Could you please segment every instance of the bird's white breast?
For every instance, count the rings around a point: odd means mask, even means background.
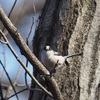
[[[41,62],[46,66],[48,70],[52,70],[54,68],[57,61],[57,60],[54,56],[54,55],[53,51],[46,51],[48,52],[42,51],[41,56]]]
[[[58,67],[58,68],[62,66],[63,66],[64,62],[65,62],[65,58],[64,57],[59,55],[55,55],[53,50],[47,51],[43,50],[41,53],[41,61],[49,71],[51,71],[56,67]],[[57,65],[58,66],[56,66],[56,65]]]

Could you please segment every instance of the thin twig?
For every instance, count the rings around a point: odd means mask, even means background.
[[[25,84],[18,84],[17,82],[16,86],[21,87],[25,87],[27,85]],[[28,85],[32,83],[30,82],[27,83]]]
[[[0,81],[0,94],[1,100],[3,100],[3,95],[1,83],[1,78]]]
[[[2,44],[3,50],[4,61],[4,65],[6,69],[6,53],[5,55],[6,51],[5,46],[6,45]],[[0,78],[2,79],[5,72],[4,73],[4,69],[3,72],[1,74]],[[5,44],[6,44],[6,43],[5,42]]]
[[[13,24],[14,24],[19,21],[17,20],[21,18],[19,17],[21,17],[23,12],[22,12],[24,8],[25,4],[27,0],[25,0],[23,5],[22,6],[21,10],[20,10],[19,14],[15,19]]]
[[[7,98],[8,99],[9,99],[16,95],[17,94],[21,93],[27,90],[30,90],[26,88],[20,91],[15,94],[14,94]],[[40,89],[31,89],[34,91],[43,91]]]
[[[45,75],[50,75],[50,73],[44,66],[37,58],[34,54],[33,52],[32,54],[32,52],[26,44],[22,37],[21,36],[19,31],[18,30],[12,23],[8,18],[4,12],[1,6],[0,4],[0,19],[3,24],[3,26],[4,24],[9,33],[12,37],[15,42],[20,49],[21,52],[29,61],[37,70],[40,74]],[[48,85],[49,89],[53,95],[54,96],[50,95],[53,97],[55,98],[53,99],[60,100],[64,100],[59,88],[57,83],[53,77],[49,78],[51,77],[45,77],[45,78],[49,85],[49,87]],[[28,72],[27,68],[25,66],[25,68],[27,71]],[[32,77],[34,76],[29,75]]]
[[[14,87],[12,82],[9,76],[9,75],[6,70],[1,60],[0,61],[0,65],[1,63],[2,67],[4,70],[7,76],[12,87],[15,93],[16,94],[16,92],[15,87]],[[16,98],[19,100],[18,96],[16,95]]]
[[[7,43],[7,45],[15,57],[25,70],[26,72],[27,70],[28,75],[31,77],[34,82],[36,82],[37,85],[47,94],[51,97],[53,97],[51,93],[48,91],[46,91],[48,90],[44,88],[36,79],[30,72],[28,69],[20,59],[16,53],[13,49],[6,37],[4,33],[0,30],[0,32],[4,39]]]
[[[13,84],[14,84],[14,87],[16,85],[20,74],[22,67],[21,65],[20,67],[15,78],[15,80]]]
[[[22,67],[20,65],[20,67],[15,78],[14,83],[13,81],[13,85],[15,88],[20,74],[20,72]],[[10,96],[9,95],[12,91],[12,87],[10,86],[8,86],[8,93],[6,94],[6,98]],[[9,93],[9,91],[10,91],[10,92]],[[15,92],[15,94],[16,94],[16,93]]]
[[[32,30],[34,23],[34,18],[36,11],[34,3],[33,5],[33,12],[32,19],[32,23],[30,29],[30,31],[26,39],[26,43],[28,44],[28,40],[32,32]]]
[[[27,80],[27,72],[25,70],[25,83],[27,87],[28,88],[29,88]],[[28,58],[26,61],[26,66],[28,69]]]
[[[15,88],[20,74],[20,72],[22,67],[20,66],[19,70],[18,70],[17,74],[13,83],[13,85]],[[6,98],[8,98],[11,94],[13,88],[10,86],[8,86],[8,89],[6,94]],[[17,94],[16,92],[15,94]]]
[[[36,11],[34,3],[33,5],[33,13],[32,18],[32,22],[29,33],[26,39],[26,44],[29,45],[29,44],[28,40],[32,32],[33,24],[34,26],[34,18]],[[25,70],[25,82],[28,89],[29,87],[27,81],[27,72]],[[28,67],[28,59],[26,59],[26,67]]]
[[[9,85],[3,84],[1,84],[2,88],[3,89],[7,90],[8,86]]]
[[[8,43],[0,39],[0,41],[2,44],[6,44]]]
[[[14,94],[7,98],[8,99],[9,99],[16,95],[17,94],[21,93],[29,89],[26,88],[20,91],[15,94]]]
[[[14,26],[11,22],[7,17],[2,8],[0,4],[0,19],[7,29],[10,34],[13,38],[15,42],[20,49],[21,53],[26,57],[27,57],[27,58],[32,65],[35,65],[33,66],[37,68],[35,69],[39,69],[37,70],[42,74],[49,74],[49,72],[43,65],[35,56],[26,44],[25,41],[24,41],[16,27],[14,27]]]
[[[17,2],[17,0],[15,0],[15,1],[8,15],[8,18],[10,18],[10,16]],[[5,28],[4,26],[2,30],[4,33]]]

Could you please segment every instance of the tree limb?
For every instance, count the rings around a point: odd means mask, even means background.
[[[16,53],[11,46],[4,33],[0,30],[0,33],[3,37],[5,41],[6,43],[7,41],[7,45],[17,60],[22,66],[28,74],[37,85],[47,94],[51,97],[52,97],[51,93],[46,90],[36,79],[30,72],[28,69],[20,59]]]
[[[9,75],[5,68],[5,67],[0,59],[0,65],[1,63],[2,67],[4,70],[10,83],[10,86],[9,87],[14,88],[13,89],[16,95],[16,92],[15,87],[14,87]],[[19,98],[17,94],[16,96],[17,100],[19,100]],[[8,92],[10,92],[9,88],[8,89],[7,93],[10,94]]]
[[[16,43],[18,47],[19,47],[21,52],[29,61],[40,73],[41,74],[45,75],[49,74],[49,72],[43,65],[35,56],[31,51],[27,45],[26,45],[25,41],[24,41],[16,27],[13,25],[4,12],[1,6],[0,7],[0,19],[1,21],[4,25],[8,31],[9,33],[12,37]],[[55,100],[63,100],[63,98],[58,86],[56,82],[52,76],[52,78],[48,77],[46,77],[46,81],[50,84],[50,90]]]

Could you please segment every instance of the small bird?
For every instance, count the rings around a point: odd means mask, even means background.
[[[52,50],[50,46],[45,46],[41,52],[41,56],[39,57],[41,57],[41,61],[50,72],[54,70],[56,68],[62,67],[64,64],[67,58],[75,56],[82,54],[80,53],[74,54],[66,56],[63,56],[59,54],[60,53],[53,51],[55,50]]]

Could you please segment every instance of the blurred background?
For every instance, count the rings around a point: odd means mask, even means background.
[[[38,24],[39,20],[40,19],[38,19],[41,14],[41,12],[45,2],[45,0],[17,0],[17,2],[11,14],[10,19],[15,26],[17,27],[25,41],[26,41],[26,37],[27,38],[30,31],[32,25],[33,19],[34,18],[34,23],[33,25],[31,34],[28,40],[30,49],[32,50],[32,39],[34,36],[35,30]],[[20,72],[17,83],[20,84],[25,84],[25,79],[24,77],[25,73],[23,67],[22,69],[20,65],[13,55],[7,46],[0,43],[0,59],[6,68],[7,71],[13,83],[15,79],[18,74],[19,69],[20,71]],[[15,1],[16,0],[0,0],[0,3],[3,9],[7,15],[9,14],[13,5]],[[9,33],[8,35],[5,29],[4,33],[5,32],[8,39],[14,49],[18,55],[25,64],[26,60],[21,54],[20,51],[16,45],[13,40],[9,35]],[[6,75],[3,70],[2,66],[0,64],[0,75],[1,83],[4,83],[2,84],[8,85],[9,83],[9,81]],[[21,100],[27,100],[29,95],[29,91],[26,91],[18,95],[20,99]],[[33,72],[33,69],[31,65],[29,63],[28,67],[31,72]],[[24,88],[24,86],[22,87],[16,87],[17,91],[18,91]],[[0,23],[0,28],[2,31],[3,27],[3,26],[1,22]],[[9,100],[17,100],[16,97],[13,97]],[[31,80],[27,75],[28,82],[31,82]],[[35,7],[35,12],[34,9],[34,5]],[[33,16],[34,14],[34,17]]]

